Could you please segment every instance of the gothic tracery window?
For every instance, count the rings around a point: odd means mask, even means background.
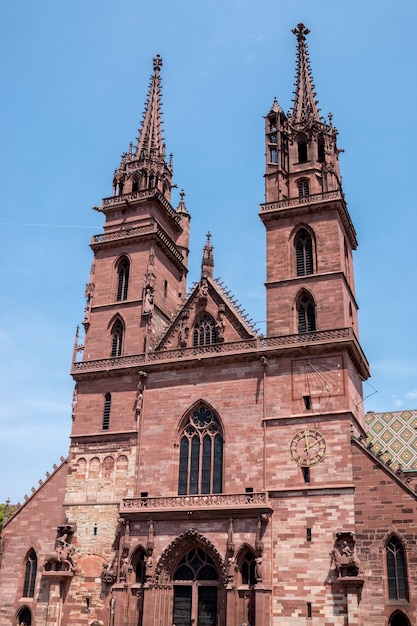
[[[400,540],[393,535],[386,544],[386,554],[387,574],[389,599],[397,600],[401,599],[408,600],[408,590],[406,570],[406,564],[404,547]]]
[[[35,551],[31,549],[28,554],[26,558],[25,565],[25,574],[23,592],[23,597],[34,597],[34,591],[35,583],[37,568],[37,559]]]
[[[193,346],[209,345],[217,342],[217,338],[216,325],[214,318],[207,313],[199,319],[196,323],[194,327],[193,336]]]
[[[301,228],[298,232],[294,240],[294,244],[296,257],[296,270],[297,276],[302,276],[314,273],[313,272],[313,244],[311,236],[305,228]]]
[[[298,328],[298,333],[302,333],[314,331],[316,330],[315,310],[315,306],[314,301],[311,295],[304,291],[298,299],[297,306]]]
[[[130,263],[128,257],[122,257],[119,262],[117,268],[118,279],[117,282],[117,289],[116,300],[119,301],[127,300],[129,277],[130,267]]]
[[[119,318],[113,325],[111,332],[111,357],[116,357],[121,356],[122,352],[123,336],[123,324]]]
[[[223,436],[219,421],[212,410],[206,405],[201,403],[191,412],[183,429],[180,444],[178,491],[179,495],[221,493],[222,489],[223,459]]]

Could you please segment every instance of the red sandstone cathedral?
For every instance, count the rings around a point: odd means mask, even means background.
[[[275,99],[265,118],[265,202],[259,210],[266,232],[267,336],[258,334],[219,280],[213,278],[213,250],[209,235],[203,251],[200,280],[187,295],[190,218],[182,193],[178,207],[171,206],[172,162],[166,156],[161,127],[161,57],[156,56],[138,142],[125,153],[113,179],[113,194],[95,208],[103,214],[104,231],[92,238],[93,262],[87,287],[83,337],[77,337],[71,373],[75,381],[70,453],[30,498],[7,518],[3,533],[0,578],[0,626],[309,626],[409,626],[417,624],[417,494],[400,469],[389,466],[366,440],[361,382],[369,376],[369,365],[360,346],[352,253],[358,243],[341,184],[336,127],[318,114],[303,23],[293,30],[297,41],[297,80],[292,110],[286,115]]]

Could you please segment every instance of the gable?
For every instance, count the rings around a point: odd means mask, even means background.
[[[212,344],[220,344],[240,341],[254,338],[256,333],[240,310],[218,283],[209,277],[203,277],[194,287],[190,295],[157,345],[156,350],[183,349]]]

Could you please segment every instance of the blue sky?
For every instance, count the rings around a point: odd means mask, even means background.
[[[276,96],[283,109],[290,109],[295,71],[296,41],[290,30],[301,20],[311,31],[308,40],[313,75],[322,115],[332,112],[339,134],[344,189],[360,245],[354,256],[361,342],[371,366],[372,377],[364,389],[366,410],[385,411],[417,407],[416,276],[416,73],[416,2],[305,0],[160,0],[156,3],[133,0],[74,0],[64,3],[53,0],[3,2],[0,30],[0,76],[3,96],[0,104],[1,160],[0,334],[2,349],[0,440],[0,501],[20,501],[68,451],[73,381],[69,375],[75,329],[83,317],[85,287],[91,262],[90,237],[102,230],[102,216],[90,209],[111,193],[112,174],[122,154],[137,135],[155,54],[162,55],[164,130],[168,153],[173,152],[177,205],[179,189],[185,188],[187,207],[192,216],[189,286],[198,278],[206,231],[211,230],[215,256],[215,276],[220,276],[262,330],[265,317],[265,236],[257,211],[264,198],[263,176],[264,168],[263,118]]]

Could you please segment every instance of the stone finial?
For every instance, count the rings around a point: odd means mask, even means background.
[[[163,64],[163,61],[160,55],[158,53],[155,58],[154,56],[153,63],[153,68],[155,72],[159,72]]]
[[[292,33],[296,35],[299,42],[301,41],[305,41],[306,36],[310,33],[309,29],[305,27],[303,23],[299,23],[296,28],[292,29]]]
[[[209,231],[206,236],[207,240],[205,245],[203,249],[203,253],[201,269],[201,278],[213,277],[214,265],[213,247],[210,240],[211,238],[211,234]]]

